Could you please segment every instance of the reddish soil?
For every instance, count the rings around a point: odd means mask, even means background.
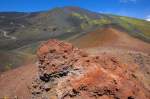
[[[117,58],[118,57],[112,57],[114,56],[103,54],[105,55],[91,55],[82,50],[75,48],[70,44],[55,40],[51,40],[47,42],[46,42],[40,47],[38,51],[39,67],[39,75],[40,76],[35,79],[31,88],[32,94],[35,99],[40,98],[38,99],[45,98],[53,97],[60,99],[71,99],[69,98],[78,99],[98,99],[96,98],[103,99],[146,99],[150,98],[149,94],[149,90],[143,85],[141,81],[138,80],[134,74],[137,68],[137,65],[131,64],[133,65],[121,63]]]
[[[123,62],[121,58],[116,55],[107,52],[97,53],[90,53],[90,49],[88,52],[74,47],[71,44],[56,40],[49,40],[41,45],[37,52],[38,64],[32,64],[15,69],[4,73],[0,75],[0,96],[2,97],[6,96],[10,98],[18,97],[20,99],[32,99],[30,98],[37,99],[75,99],[150,99],[150,92],[149,87],[144,84],[138,77],[136,74],[137,70],[138,70],[139,64],[133,63],[135,64],[129,64],[129,62]]]
[[[95,31],[88,33],[72,41],[71,42],[76,46],[80,48],[84,48],[101,47],[114,47],[127,49],[136,51],[140,51],[148,53],[150,53],[150,44],[133,37],[128,34],[128,33],[120,31],[117,29],[109,27],[110,28],[100,29],[99,29]]]
[[[34,76],[35,77],[36,74],[37,76],[37,69],[35,64],[31,64],[23,66],[22,66],[16,69],[12,70],[11,70],[0,75],[0,98],[4,98],[5,97],[8,99],[15,99],[15,97],[18,97],[20,99],[30,99],[30,91],[28,87],[31,83]]]

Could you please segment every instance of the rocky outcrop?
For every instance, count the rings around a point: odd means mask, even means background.
[[[56,40],[49,40],[41,45],[38,50],[37,52],[38,62],[38,75],[32,83],[31,90],[32,94],[32,98],[37,99],[71,99],[69,98],[78,99],[132,99],[149,99],[150,97],[149,92],[139,80],[137,80],[135,74],[134,76],[134,72],[136,69],[136,65],[134,66],[123,64],[115,57],[107,56],[104,55],[103,58],[101,55],[93,56],[89,54],[84,51],[74,47],[71,44]]]

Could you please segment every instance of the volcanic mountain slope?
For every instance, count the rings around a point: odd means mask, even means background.
[[[31,55],[25,54],[24,56],[24,53],[19,53],[18,55],[18,52],[13,52],[9,51],[5,52],[7,51],[0,51],[0,56],[1,54],[0,61],[0,73],[5,71],[10,70],[14,68],[19,67],[21,63],[23,66],[23,64],[27,64],[33,60],[34,62],[35,55]]]
[[[135,37],[137,37],[145,41],[149,42],[150,22],[149,22],[142,20],[131,18],[126,17],[116,16],[105,14],[100,14],[76,7],[66,7],[62,8],[56,8],[52,10],[46,12],[26,13],[11,13],[0,13],[0,32],[1,41],[0,48],[6,50],[10,49],[14,49],[25,45],[48,39],[53,37],[61,38],[62,35],[66,35],[64,37],[68,36],[69,37],[73,35],[86,33],[90,31],[93,31],[99,28],[102,28],[109,25],[119,27],[123,30],[127,31],[127,33]],[[14,39],[9,38],[11,35]]]
[[[106,28],[111,26],[118,30],[118,28],[125,32],[131,36],[137,38],[138,38],[144,41],[149,42],[150,32],[150,22],[145,21],[143,20],[131,18],[127,17],[104,14],[92,12],[88,10],[76,7],[62,7],[60,8],[55,8],[49,11],[37,12],[30,13],[14,12],[1,12],[0,15],[0,51],[6,53],[12,53],[8,56],[12,57],[16,57],[18,56],[25,57],[27,53],[27,55],[33,56],[34,53],[40,42],[44,41],[50,38],[55,38],[63,40],[68,40],[68,41],[80,38],[84,35],[89,35],[88,33],[92,31],[99,30]],[[14,64],[11,68],[18,66],[25,59],[21,58],[18,58],[18,61],[9,61],[6,65],[2,60],[0,65],[2,68],[10,64]],[[111,33],[106,33],[107,35],[111,37]],[[4,60],[2,56],[2,55],[0,55],[0,59]],[[4,55],[4,53],[3,56],[7,57],[8,55],[8,54]],[[6,59],[4,62],[7,61]],[[84,41],[87,42],[89,41]]]
[[[1,49],[12,49],[20,47],[31,43],[35,43],[35,42],[48,39],[54,37],[58,37],[64,34],[70,35],[71,36],[80,33],[85,33],[90,31],[94,31],[95,29],[104,27],[108,25],[120,27],[128,33],[133,36],[149,42],[150,22],[149,22],[142,20],[131,18],[119,16],[115,16],[106,14],[102,14],[93,12],[83,9],[76,7],[65,7],[61,8],[56,8],[52,10],[45,12],[23,13],[12,13],[6,12],[8,13],[0,13],[0,20],[1,38],[0,42],[3,42],[0,46]],[[3,35],[4,33],[3,34],[4,30],[8,35],[15,37],[15,39],[10,39]]]
[[[112,54],[106,52],[104,53],[97,53],[97,55],[91,54],[79,49],[72,46],[71,44],[56,40],[49,40],[41,45],[38,50],[37,53],[38,60],[38,64],[34,65],[23,66],[11,71],[6,72],[1,75],[0,80],[0,96],[2,97],[4,96],[13,98],[14,97],[21,99],[31,99],[29,98],[38,99],[72,99],[70,98],[77,99],[98,99],[96,98],[103,99],[149,99],[150,97],[149,92],[150,94],[150,87],[145,86],[145,84],[140,80],[140,76],[136,75],[136,73],[139,68],[138,64],[129,64],[125,63],[120,60],[120,56],[115,56]],[[90,52],[92,51],[87,51]]]
[[[71,44],[72,43],[76,46],[80,48],[91,48],[104,47],[108,48],[107,47],[117,48],[120,49],[118,48],[126,49],[134,51],[140,51],[146,53],[150,53],[150,44],[138,39],[133,37],[129,35],[125,31],[121,31],[121,30],[114,27],[109,27],[105,28],[99,29],[98,30],[88,33],[85,35],[83,35],[78,38],[71,40]]]

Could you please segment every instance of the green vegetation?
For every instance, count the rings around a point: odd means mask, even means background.
[[[5,70],[9,70],[12,69],[12,64],[7,64],[9,65],[5,65]]]
[[[125,30],[126,30],[131,33],[132,36],[138,37],[146,41],[149,41],[150,37],[150,22],[143,20],[132,18],[122,16],[106,15],[110,17],[106,17],[104,16],[98,19],[89,18],[87,15],[76,13],[74,13],[71,15],[78,18],[83,21],[82,22],[80,25],[81,29],[83,30],[87,29],[91,27],[98,26],[102,26],[112,24],[116,24],[121,27]]]
[[[136,19],[125,17],[120,17],[121,20],[125,21],[129,24],[130,24],[135,28],[139,30],[139,31],[143,33],[144,36],[149,37],[150,37],[150,22],[143,20]]]
[[[98,19],[89,18],[87,15],[76,13],[72,13],[72,17],[73,16],[78,18],[83,21],[82,22],[80,25],[81,29],[84,30],[91,27],[96,26],[100,26],[112,24],[118,24],[116,25],[120,26],[129,32],[131,32],[131,36],[132,35],[136,37],[138,37],[142,39],[147,39],[146,41],[148,40],[149,41],[148,39],[150,39],[150,22],[143,20],[132,18],[122,16],[108,15],[106,15],[110,17],[109,18],[105,17],[102,17]]]
[[[86,15],[82,15],[78,13],[72,13],[72,17],[73,16],[78,18],[83,21],[82,22],[80,25],[81,29],[84,29],[82,30],[89,28],[87,27],[91,27],[96,25],[103,26],[101,25],[111,24],[111,20],[108,19],[104,17],[103,18],[95,19],[90,18]]]
[[[80,19],[85,19],[85,17],[84,16],[79,14],[80,13],[72,13],[72,16],[76,17]]]
[[[137,37],[145,41],[146,41],[150,42],[150,22],[143,20],[127,17],[122,16],[108,15],[103,16],[103,15],[99,18],[95,19],[90,17],[85,14],[76,13],[72,13],[72,17],[73,16],[77,18],[81,21],[80,26],[80,27],[82,30],[86,30],[93,27],[99,27],[107,25],[111,25],[115,24],[120,27],[126,31],[132,36]]]
[[[109,19],[105,18],[101,18],[99,19],[91,20],[90,24],[95,25],[104,25],[112,23],[111,22]]]
[[[21,65],[24,63],[27,57],[24,55],[11,51],[6,51],[8,52],[4,51],[0,51],[0,56],[1,54],[0,61],[0,72],[3,71],[9,70]]]
[[[77,11],[73,10],[68,10],[61,8],[57,8],[47,12],[32,13],[28,16],[24,18],[18,18],[16,19],[15,17],[19,17],[24,16],[25,12],[24,14],[13,13],[14,19],[12,19],[6,15],[5,14],[6,18],[0,22],[1,29],[7,31],[9,35],[15,36],[18,39],[14,40],[11,40],[6,38],[5,39],[3,35],[0,35],[0,64],[1,62],[0,67],[9,69],[10,68],[14,68],[14,66],[18,66],[23,63],[23,61],[27,58],[28,54],[29,56],[35,54],[36,50],[40,43],[40,42],[53,38],[64,40],[69,39],[73,37],[84,35],[85,32],[94,31],[98,28],[101,28],[109,26],[113,26],[121,30],[125,31],[130,35],[138,38],[143,40],[144,41],[150,42],[150,22],[143,20],[132,18],[122,16],[118,16],[106,14],[100,14],[92,12],[88,11],[90,12],[81,9]],[[11,20],[12,22],[13,20],[14,24],[12,27],[10,24]],[[25,26],[23,27],[19,27],[18,24],[21,24]]]
[[[148,42],[150,42],[150,22],[147,21],[134,18],[127,17],[121,16],[110,15],[113,21],[113,23],[118,24],[116,25],[120,26],[125,30],[131,35],[138,38]]]

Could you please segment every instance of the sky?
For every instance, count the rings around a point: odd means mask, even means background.
[[[144,19],[146,19],[150,21],[150,0],[0,0],[0,12],[12,11],[19,12],[29,12],[42,11],[49,10],[56,7],[73,6],[75,6],[87,9],[93,11],[102,13],[106,13],[119,15],[133,17]]]

